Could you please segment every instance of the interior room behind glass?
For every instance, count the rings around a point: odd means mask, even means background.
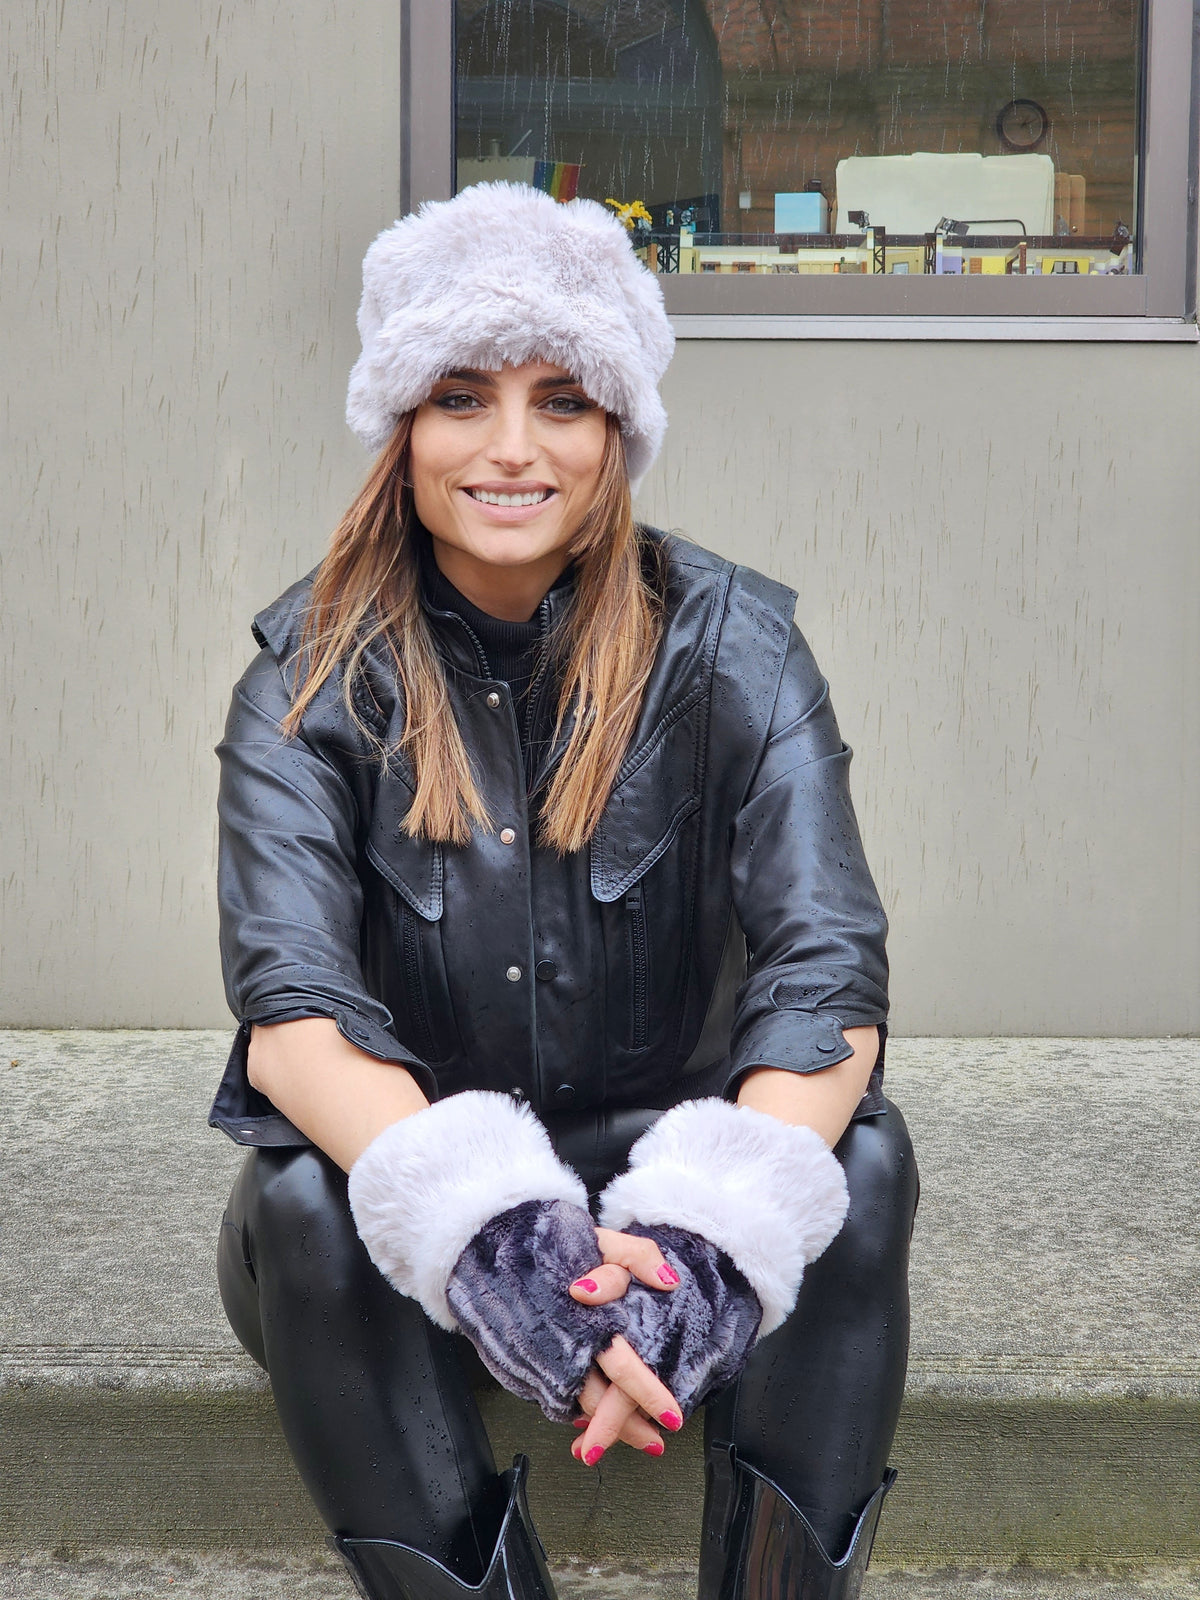
[[[994,271],[1130,271],[1136,269],[1136,235],[1142,9],[1136,0],[551,0],[456,0],[458,187],[491,176],[531,181],[564,199],[577,194],[645,207],[635,245],[660,244],[650,260],[659,270]]]

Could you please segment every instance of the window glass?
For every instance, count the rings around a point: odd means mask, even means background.
[[[457,187],[494,177],[528,181],[564,200],[576,194],[619,204],[647,263],[659,272],[1054,274],[1126,274],[1138,270],[1136,237],[1141,5],[1135,0],[481,0],[456,0]]]

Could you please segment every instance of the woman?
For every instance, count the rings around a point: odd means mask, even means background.
[[[396,224],[368,252],[348,419],[379,458],[320,567],[255,620],[260,652],[237,688],[221,753],[221,941],[228,993],[241,1026],[212,1120],[253,1149],[234,1188],[220,1243],[221,1295],[238,1338],[269,1373],[286,1437],[307,1486],[364,1594],[382,1600],[479,1594],[537,1600],[554,1593],[524,1502],[524,1461],[498,1476],[471,1392],[465,1336],[502,1384],[580,1430],[571,1451],[588,1468],[619,1441],[652,1455],[704,1403],[708,1468],[700,1591],[705,1600],[813,1600],[857,1594],[882,1500],[907,1355],[907,1250],[917,1179],[902,1118],[881,1094],[886,924],[863,858],[827,689],[791,620],[795,595],[767,578],[633,523],[629,492],[656,454],[666,422],[656,388],[673,346],[657,285],[600,206],[485,184]]]

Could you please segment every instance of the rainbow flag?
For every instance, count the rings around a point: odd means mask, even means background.
[[[557,201],[566,202],[576,198],[581,164],[537,160],[534,165],[533,187],[544,191]]]

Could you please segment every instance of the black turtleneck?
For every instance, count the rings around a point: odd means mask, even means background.
[[[544,631],[540,605],[532,618],[524,623],[501,620],[479,609],[448,580],[437,565],[431,548],[425,547],[421,564],[421,577],[424,596],[434,609],[454,613],[468,626],[483,651],[488,675],[509,684],[528,776],[531,784],[542,752],[552,736],[558,701],[551,685],[540,682],[534,705],[528,703],[529,692],[542,664]],[[573,567],[569,565],[551,589],[569,588],[574,580]]]
[[[464,621],[478,640],[485,657],[489,675],[509,684],[515,703],[520,703],[527,692],[538,665],[542,638],[542,623],[537,613],[527,622],[512,622],[494,617],[478,608],[449,581],[431,558],[425,567],[426,595],[436,609],[454,613]]]

